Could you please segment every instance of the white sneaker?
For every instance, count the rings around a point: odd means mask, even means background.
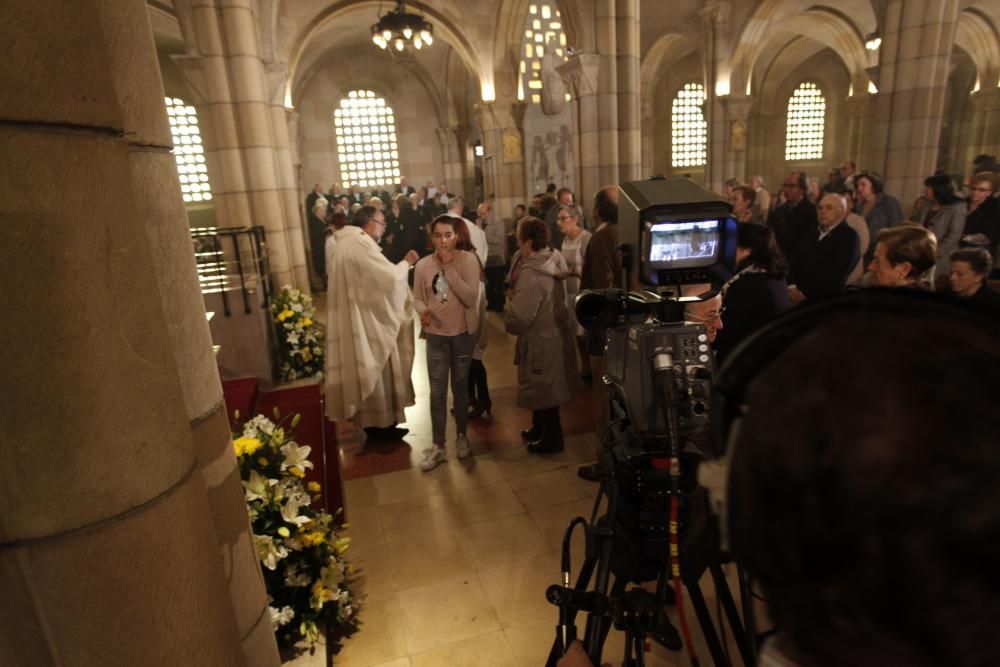
[[[447,458],[446,451],[443,447],[439,447],[435,445],[424,450],[422,459],[419,465],[422,471],[427,472],[431,471],[439,464],[445,462]]]
[[[460,460],[466,458],[472,455],[472,453],[467,436],[464,434],[459,434],[456,439],[456,446],[457,456]]]

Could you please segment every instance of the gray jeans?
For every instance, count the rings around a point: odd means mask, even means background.
[[[451,374],[451,386],[454,399],[454,412],[457,434],[465,434],[468,420],[468,379],[471,357],[475,341],[473,336],[467,333],[463,333],[453,336],[444,336],[427,334],[426,340],[427,362],[430,390],[430,400],[432,427],[432,437],[434,444],[441,446],[445,444],[447,409],[447,392],[449,373]]]

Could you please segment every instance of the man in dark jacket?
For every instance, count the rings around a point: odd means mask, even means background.
[[[774,232],[776,242],[786,258],[792,258],[801,242],[815,230],[817,223],[817,210],[814,204],[805,196],[807,191],[807,178],[804,172],[795,171],[788,174],[783,183],[784,203],[773,211],[767,223]]]
[[[807,299],[816,299],[834,295],[843,291],[851,270],[860,257],[860,241],[856,232],[846,223],[847,205],[843,196],[829,193],[820,200],[818,224],[801,242],[792,258],[789,276],[789,297],[794,304]]]

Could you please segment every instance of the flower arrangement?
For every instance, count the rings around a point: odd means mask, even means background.
[[[286,284],[272,302],[271,309],[277,335],[282,378],[287,381],[315,376],[322,376],[324,365],[324,333],[321,325],[315,321],[315,309],[310,296]]]
[[[348,632],[355,627],[357,606],[346,582],[351,569],[344,556],[349,546],[349,538],[339,536],[333,528],[331,515],[310,505],[322,488],[318,482],[303,482],[306,472],[313,465],[307,458],[312,448],[295,443],[291,432],[261,414],[246,422],[241,434],[234,434],[234,447],[245,492],[253,540],[260,561],[267,592],[270,618],[280,647],[288,648],[303,639],[312,646],[320,635],[319,623],[325,622],[329,630]],[[298,415],[291,419],[290,428],[294,428],[300,419]]]

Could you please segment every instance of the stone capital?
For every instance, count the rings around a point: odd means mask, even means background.
[[[573,88],[574,97],[596,94],[598,89],[598,76],[600,57],[596,54],[585,54],[581,53],[574,56],[555,69]]]
[[[289,72],[287,62],[283,61],[268,61],[263,63],[266,87],[265,91],[268,101],[272,105],[283,105],[284,101]]]
[[[865,93],[848,97],[845,103],[850,116],[856,118],[870,117],[875,109],[876,94],[871,94]]]
[[[718,0],[720,1],[709,2],[705,6],[698,10],[698,14],[702,21],[702,25],[707,29],[714,25],[719,26],[728,25],[731,5],[727,0]]]
[[[728,119],[731,120],[746,121],[753,106],[754,102],[754,98],[744,95],[733,94],[721,97],[722,104]]]

